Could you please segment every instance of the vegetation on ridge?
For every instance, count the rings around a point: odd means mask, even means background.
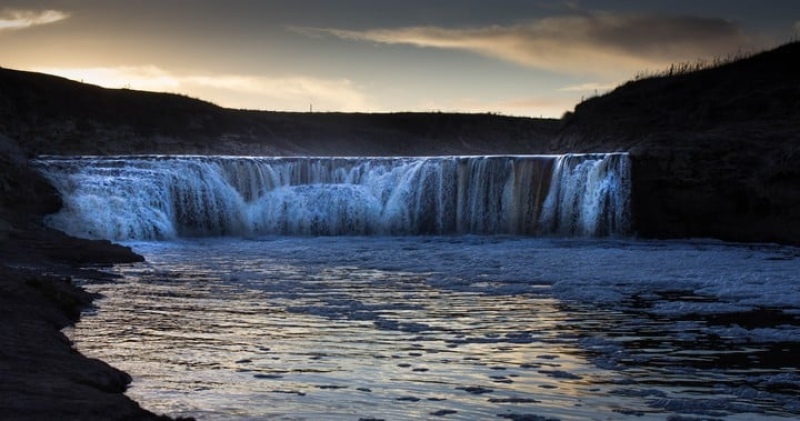
[[[800,93],[800,42],[793,42],[772,50],[695,71],[659,75],[626,83],[607,94],[584,101],[566,118],[551,147],[556,150],[583,151],[627,150],[631,152],[633,163],[633,211],[638,234],[647,237],[708,237],[739,241],[770,241],[800,245]]]
[[[771,130],[796,129],[800,116],[800,62],[800,42],[794,42],[774,49],[729,62],[723,61],[706,68],[660,74],[625,83],[607,94],[589,99],[577,105],[575,109],[563,122],[555,147],[581,150],[594,148],[598,142],[606,147],[609,141],[624,149],[636,146],[631,141],[661,133],[694,132],[732,128],[747,130],[767,127]]]
[[[53,76],[0,68],[0,133],[17,140],[24,149],[34,154],[214,153],[276,155],[299,154],[335,155],[350,154],[369,155],[384,154],[403,155],[506,152],[513,153],[545,148],[558,126],[557,120],[516,117],[486,114],[416,113],[367,114],[361,113],[302,113],[255,111],[226,109],[207,102],[179,95],[97,87]]]

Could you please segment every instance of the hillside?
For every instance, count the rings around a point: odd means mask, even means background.
[[[717,67],[682,74],[661,76],[626,83],[608,94],[582,102],[564,121],[564,127],[553,141],[552,149],[574,151],[631,150],[633,161],[633,204],[637,232],[644,237],[678,238],[687,237],[710,237],[735,241],[769,241],[800,244],[800,59],[800,42],[795,42]]]
[[[658,138],[657,134],[717,131],[723,128],[733,130],[797,130],[800,110],[800,42],[794,42],[781,47],[714,67],[671,75],[667,72],[663,75],[627,82],[606,95],[591,98],[577,105],[574,113],[568,115],[556,142],[556,147],[586,150],[607,148],[611,145],[628,150],[640,144],[644,147],[673,142]]]
[[[0,69],[0,133],[17,140],[22,148],[32,154],[206,153],[278,155],[308,154],[317,155],[411,155],[502,152],[515,153],[545,149],[558,127],[558,121],[483,114],[412,113],[367,114],[357,113],[302,113],[250,111],[226,109],[207,102],[179,95],[119,89],[107,89],[48,75],[4,69]]]

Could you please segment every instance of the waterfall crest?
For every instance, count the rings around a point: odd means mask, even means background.
[[[204,156],[143,156],[42,158],[34,164],[61,193],[65,205],[61,211],[47,217],[46,224],[78,237],[117,240],[153,240],[195,236],[256,235],[418,235],[485,234],[590,236],[625,235],[629,228],[630,163],[627,154],[587,154],[583,155],[396,158],[275,158]]]

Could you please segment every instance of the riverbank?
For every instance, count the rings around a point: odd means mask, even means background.
[[[71,282],[73,278],[106,278],[110,275],[101,272],[103,265],[139,261],[143,258],[127,248],[104,241],[90,241],[71,238],[57,231],[30,224],[0,220],[0,345],[0,412],[4,420],[31,420],[54,419],[83,420],[168,420],[143,409],[123,393],[132,379],[129,375],[101,361],[88,358],[77,352],[61,330],[78,321],[82,309],[90,306],[94,297]],[[78,269],[92,264],[100,270]]]
[[[90,241],[70,237],[61,232],[44,227],[41,222],[42,216],[59,208],[62,203],[55,191],[37,174],[28,167],[25,155],[12,140],[0,136],[0,411],[4,420],[31,420],[54,419],[77,420],[153,420],[166,419],[146,411],[124,394],[131,377],[103,362],[85,357],[75,350],[61,330],[77,321],[83,308],[90,306],[94,297],[73,284],[72,278],[101,278],[109,276],[98,270],[80,269],[91,266],[101,270],[104,265],[141,261],[141,257],[128,248],[105,241]]]

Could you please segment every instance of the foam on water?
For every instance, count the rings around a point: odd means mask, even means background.
[[[629,229],[630,166],[627,154],[592,154],[588,155],[395,158],[279,158],[174,156],[42,158],[35,164],[60,191],[65,208],[46,220],[52,226],[79,237],[119,240],[146,239],[174,239],[180,237],[270,235],[376,235],[487,234],[595,236],[625,235]]]
[[[123,279],[85,286],[105,297],[96,316],[84,317],[71,336],[81,351],[110,362],[135,376],[130,394],[151,410],[208,419],[424,419],[446,415],[447,419],[644,419],[793,419],[800,415],[800,371],[795,354],[800,351],[799,249],[766,245],[745,246],[711,241],[676,242],[471,236],[442,237],[270,237],[247,239],[208,239],[127,243],[146,256],[148,263],[117,267]]]

